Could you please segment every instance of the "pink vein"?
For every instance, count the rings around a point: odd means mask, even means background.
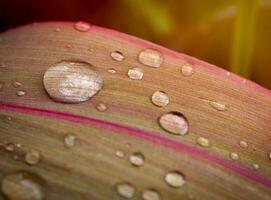
[[[271,188],[271,180],[265,177],[259,175],[247,168],[240,166],[236,163],[229,160],[224,160],[217,156],[200,149],[168,138],[160,135],[158,132],[149,131],[134,127],[105,120],[95,118],[91,117],[82,116],[70,113],[52,110],[31,107],[10,103],[0,102],[0,109],[7,110],[29,113],[31,113],[43,116],[62,119],[74,122],[81,123],[90,124],[96,126],[115,130],[118,133],[123,133],[131,135],[135,137],[163,145],[172,149],[184,151],[191,154],[198,156],[215,163],[242,175],[266,186]]]

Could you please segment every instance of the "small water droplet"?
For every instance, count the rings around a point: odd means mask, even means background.
[[[25,160],[27,164],[28,163],[30,165],[35,165],[39,163],[40,159],[40,157],[41,157],[39,152],[35,150],[31,150],[27,151],[27,152],[25,156]]]
[[[58,26],[55,30],[55,32],[60,32],[61,30]]]
[[[219,111],[225,111],[229,108],[228,107],[225,103],[221,102],[209,101],[209,105],[215,109]]]
[[[133,165],[138,167],[143,165],[145,161],[144,155],[143,154],[139,152],[136,152],[132,154],[129,159],[131,164],[133,164]]]
[[[107,110],[107,106],[103,103],[99,103],[96,107],[97,110],[101,112],[103,112]]]
[[[120,183],[122,184],[118,184],[117,187],[117,191],[120,196],[124,198],[129,199],[133,197],[134,197],[135,193],[135,188],[132,184],[128,183]]]
[[[172,172],[167,173],[165,177],[165,180],[168,185],[175,188],[179,188],[183,186],[184,186],[185,182],[186,183],[184,175],[180,172],[176,171],[172,171]]]
[[[226,75],[230,76],[231,73],[230,72],[226,72]]]
[[[12,143],[6,143],[4,147],[5,147],[5,150],[9,152],[13,152],[15,149],[15,145]]]
[[[142,193],[142,199],[145,200],[160,200],[160,196],[158,192],[156,190],[152,189],[146,189],[148,190],[144,190]]]
[[[114,74],[116,73],[116,70],[113,68],[111,68],[107,70],[109,73]]]
[[[171,133],[179,135],[185,135],[188,133],[189,129],[188,121],[184,115],[178,112],[169,112],[167,113],[162,115],[159,119],[159,123],[162,128],[168,132]]]
[[[68,48],[72,48],[72,45],[68,44],[66,44],[65,47]]]
[[[153,49],[146,49],[142,51],[141,51],[138,56],[139,62],[145,65],[150,67],[154,67],[156,68],[160,67],[163,61],[163,57],[161,53],[157,50]]]
[[[45,199],[45,193],[43,188],[44,180],[39,177],[33,174],[32,174],[25,172],[18,172],[11,174],[7,175],[3,178],[1,188],[2,192],[7,199],[10,200],[41,200]]]
[[[254,163],[252,166],[254,170],[258,170],[259,168],[259,164]]]
[[[70,148],[74,146],[76,142],[76,136],[71,134],[69,134],[65,136],[64,141],[65,147]]]
[[[269,154],[269,158],[271,161],[271,151]]]
[[[110,52],[112,53],[110,54],[113,60],[119,61],[123,61],[124,59],[124,55],[119,51],[112,51],[114,52]]]
[[[85,101],[94,96],[102,87],[103,81],[99,73],[94,70],[92,64],[91,66],[89,63],[83,62],[63,61],[53,65],[45,72],[43,81],[45,89],[53,100],[60,102],[73,103],[77,103]]]
[[[242,141],[239,142],[240,147],[245,148],[247,148],[248,147],[248,143],[247,142],[242,140]]]
[[[153,104],[160,107],[163,107],[169,104],[169,98],[168,94],[162,91],[158,91],[154,92],[151,99]]]
[[[20,148],[22,146],[20,145],[22,144],[18,143],[17,142],[16,147]]]
[[[0,81],[0,89],[1,91],[4,87],[5,83],[2,81]]]
[[[183,75],[184,76],[191,76],[194,72],[194,66],[193,66],[190,64],[187,63],[185,64],[181,67],[181,72]]]
[[[17,88],[23,85],[21,84],[23,83],[17,82],[19,81],[15,81],[11,84],[16,88]]]
[[[139,68],[132,68],[128,70],[128,75],[130,79],[137,80],[141,80],[143,77],[144,73],[143,69]]]
[[[18,90],[16,94],[18,95],[16,96],[23,96],[27,93],[25,91],[21,90],[19,92]]]
[[[115,155],[120,158],[123,158],[125,156],[124,152],[120,150],[116,150]]]
[[[79,31],[81,32],[85,32],[89,31],[90,27],[90,26],[91,25],[86,22],[78,21],[80,22],[75,23],[74,28]]]
[[[209,141],[207,138],[202,137],[198,137],[197,140],[197,142],[200,146],[205,147],[209,147],[210,146]]]
[[[230,158],[233,160],[238,160],[239,159],[239,155],[237,153],[233,152],[231,153],[230,154]]]

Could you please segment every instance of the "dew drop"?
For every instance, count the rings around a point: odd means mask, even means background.
[[[30,165],[35,165],[39,163],[40,159],[40,157],[41,157],[39,152],[35,150],[31,150],[27,151],[27,152],[25,156],[25,162]]]
[[[4,87],[5,83],[2,81],[0,81],[0,89],[1,91]]]
[[[226,72],[226,75],[229,76],[230,76],[231,73],[230,72]]]
[[[229,108],[228,107],[225,103],[219,102],[209,101],[209,105],[215,109],[219,111],[225,111]]]
[[[60,32],[61,30],[58,26],[55,30],[55,32]]]
[[[240,147],[245,148],[247,148],[248,147],[248,143],[247,142],[242,140],[242,141],[239,142]]]
[[[111,68],[107,70],[109,72],[107,73],[115,74],[116,72],[117,71],[113,68]]]
[[[120,183],[122,184],[118,184],[117,187],[117,191],[120,196],[124,198],[129,199],[133,197],[134,197],[135,193],[135,188],[132,184],[128,183]]]
[[[254,170],[258,170],[259,168],[259,164],[254,163],[252,166]]]
[[[64,139],[64,141],[65,147],[70,148],[74,146],[76,142],[76,136],[71,134],[67,134]]]
[[[237,153],[233,152],[231,153],[230,154],[230,158],[233,160],[238,160],[239,159],[239,155]]]
[[[21,84],[23,83],[17,82],[19,81],[15,81],[11,84],[16,88],[17,88],[23,85]]]
[[[65,47],[70,49],[71,48],[73,47],[69,44],[66,44]]]
[[[163,61],[163,57],[161,53],[157,50],[153,49],[146,49],[142,51],[141,51],[138,56],[139,62],[147,66],[156,68],[160,67]]]
[[[23,96],[27,93],[25,91],[21,90],[19,92],[18,90],[16,94],[18,95],[16,96]]]
[[[186,63],[188,64],[184,64],[181,68],[181,72],[183,75],[184,76],[191,76],[194,72],[194,67],[190,64]]]
[[[106,104],[102,103],[99,103],[96,107],[97,110],[101,112],[103,112],[107,110],[107,108]]]
[[[151,98],[152,103],[157,106],[159,107],[163,107],[169,104],[169,98],[168,94],[162,91],[157,91],[155,92],[154,92]]]
[[[12,143],[6,143],[4,146],[6,151],[11,152],[13,152],[15,149],[15,145]]]
[[[143,165],[145,161],[145,159],[143,154],[139,152],[136,152],[132,154],[129,159],[131,164],[138,167]]]
[[[158,192],[156,190],[152,189],[146,189],[148,190],[144,190],[142,193],[142,199],[145,200],[160,200],[160,196]]]
[[[139,68],[132,68],[128,70],[128,75],[130,79],[137,80],[141,80],[143,77],[144,73],[143,69]]]
[[[90,26],[91,25],[86,22],[78,21],[80,22],[76,22],[74,26],[74,28],[78,31],[82,32],[86,32],[89,31],[90,27]]]
[[[118,61],[123,61],[124,59],[124,55],[119,51],[112,51],[114,52],[110,52],[112,53],[110,54],[113,60]]]
[[[198,137],[197,140],[197,142],[200,146],[205,147],[209,147],[210,146],[209,141],[207,138],[202,137]]]
[[[94,70],[92,65],[85,62],[62,61],[53,65],[45,72],[43,81],[45,89],[53,100],[60,102],[73,103],[77,103],[85,101],[94,96],[102,87],[103,81],[99,73]]]
[[[169,112],[167,113],[162,115],[159,119],[159,123],[162,128],[168,132],[174,134],[181,135],[185,135],[188,133],[189,129],[188,121],[184,115],[178,112]]]
[[[175,188],[179,188],[183,186],[184,186],[185,182],[186,183],[184,175],[180,172],[176,171],[172,171],[172,172],[167,173],[165,177],[165,180],[168,185]]]
[[[1,188],[2,192],[7,199],[10,200],[41,200],[45,199],[45,193],[43,188],[44,180],[39,177],[35,175],[25,172],[18,172],[11,174],[7,175],[3,178]]]
[[[116,150],[115,153],[116,156],[120,158],[123,158],[125,156],[124,152],[120,150]]]

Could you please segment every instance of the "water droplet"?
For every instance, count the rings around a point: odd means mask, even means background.
[[[180,188],[180,187],[184,186],[185,182],[186,183],[184,175],[180,172],[176,171],[172,171],[172,172],[167,173],[165,177],[165,179],[166,183],[172,187],[176,188]]]
[[[240,141],[239,143],[240,147],[245,148],[249,147],[248,146],[248,143],[245,141]]]
[[[158,91],[154,92],[151,99],[153,104],[160,107],[163,107],[169,104],[169,98],[168,94],[162,91]]]
[[[207,138],[202,137],[198,137],[197,140],[197,142],[200,146],[205,147],[209,147],[210,146],[209,141]]]
[[[119,150],[118,149],[115,153],[116,156],[120,158],[123,158],[125,155],[123,151]]]
[[[97,110],[101,112],[103,112],[107,110],[107,106],[103,103],[99,103],[96,107]]]
[[[140,63],[141,63],[145,65],[150,67],[154,67],[156,68],[160,67],[163,61],[163,57],[161,53],[157,50],[153,49],[145,49],[139,53],[139,57],[138,58]]]
[[[255,163],[252,165],[252,166],[254,170],[258,170],[259,169],[259,165]]]
[[[16,88],[17,88],[23,85],[21,84],[23,83],[17,82],[19,81],[15,81],[11,84]]]
[[[271,151],[269,154],[269,158],[271,161]]]
[[[113,60],[119,61],[123,61],[124,59],[124,55],[119,51],[112,51],[114,52],[110,52],[112,53],[110,54]]]
[[[144,190],[142,193],[142,199],[145,200],[160,200],[160,196],[158,192],[156,190],[152,189],[147,189],[149,190]]]
[[[16,147],[20,148],[22,146],[20,145],[22,144],[18,143],[17,142]]]
[[[69,44],[66,44],[65,47],[67,48],[71,48],[73,47]]]
[[[19,92],[18,90],[16,94],[18,95],[16,96],[23,96],[27,93],[25,91],[21,90]]]
[[[132,184],[128,183],[120,183],[122,184],[118,184],[117,187],[117,191],[120,196],[124,198],[129,199],[133,197],[134,197],[135,193],[135,188]]]
[[[39,163],[40,159],[40,157],[41,157],[39,152],[35,150],[31,150],[27,151],[27,152],[25,156],[25,160],[27,164],[28,163],[30,165],[35,165]]]
[[[55,32],[60,32],[61,30],[58,26],[55,30]]]
[[[129,159],[131,164],[133,164],[133,165],[138,167],[143,165],[145,161],[144,155],[143,154],[139,152],[136,152],[132,154]]]
[[[4,147],[5,147],[5,150],[9,152],[13,152],[15,149],[15,145],[12,143],[6,143]]]
[[[230,158],[233,160],[238,160],[239,159],[239,155],[237,153],[233,152],[231,153],[230,154]]]
[[[41,200],[45,199],[45,193],[43,188],[44,180],[39,177],[35,175],[25,172],[18,172],[16,173],[10,174],[4,177],[2,181],[2,185],[1,188],[2,192],[7,199],[12,200]]]
[[[191,76],[194,72],[194,66],[193,66],[190,64],[187,63],[185,64],[181,67],[181,72],[183,75],[184,76]]]
[[[184,115],[178,112],[169,112],[167,113],[162,115],[159,119],[159,123],[162,128],[168,132],[171,133],[179,135],[185,135],[188,133],[189,129],[188,121]]]
[[[92,97],[102,88],[103,82],[101,77],[98,72],[94,71],[93,66],[87,63],[83,62],[62,61],[48,68],[44,75],[43,83],[46,90],[52,99],[59,102],[73,103],[77,103],[85,101]]]
[[[225,103],[219,102],[209,101],[209,105],[215,109],[219,111],[225,111],[229,108],[228,107]]]
[[[230,72],[226,72],[226,75],[230,76],[231,73]]]
[[[128,74],[129,78],[135,80],[141,80],[143,77],[144,73],[143,69],[139,68],[131,68],[133,69],[129,69]]]
[[[89,31],[90,27],[90,26],[91,25],[86,22],[78,21],[80,22],[75,23],[74,28],[79,31],[81,32],[85,32]]]
[[[64,141],[65,147],[70,148],[74,146],[76,141],[76,136],[71,134],[69,134],[65,136]]]
[[[117,71],[113,68],[109,68],[111,69],[108,69],[108,72],[112,74],[115,74],[116,72]]]
[[[5,83],[2,81],[0,81],[0,89],[1,91],[4,87]]]

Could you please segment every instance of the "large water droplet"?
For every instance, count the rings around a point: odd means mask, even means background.
[[[153,104],[160,107],[164,107],[164,106],[168,105],[169,101],[169,97],[165,92],[161,91],[158,91],[154,92],[151,98]]]
[[[39,177],[35,175],[25,172],[18,172],[16,173],[10,174],[4,177],[2,181],[2,185],[1,188],[2,192],[7,199],[12,200],[41,200],[45,199],[45,193],[43,187],[44,181]]]
[[[65,147],[70,148],[74,146],[76,142],[76,136],[71,134],[69,134],[65,136],[64,141]]]
[[[135,193],[135,188],[132,184],[128,183],[120,183],[122,184],[118,184],[117,187],[117,191],[120,196],[124,198],[129,199],[133,197],[134,197]]]
[[[145,160],[144,156],[143,154],[139,152],[136,152],[132,154],[129,159],[131,164],[135,165],[133,166],[138,166],[138,167],[143,165]]]
[[[197,140],[197,142],[200,146],[205,147],[209,147],[210,146],[209,141],[207,138],[202,137],[198,137]]]
[[[163,114],[159,119],[159,123],[162,128],[168,132],[171,133],[179,135],[184,135],[188,133],[189,129],[188,121],[184,115],[178,112],[168,112],[170,113]]]
[[[149,190],[144,190],[142,193],[142,199],[145,200],[160,200],[160,196],[158,192],[156,190],[152,189],[147,189]]]
[[[156,67],[154,68],[160,67],[163,61],[163,57],[161,53],[157,50],[153,49],[146,49],[142,51],[141,51],[138,56],[139,62],[147,66],[152,67]]]
[[[119,51],[112,51],[114,52],[110,52],[112,53],[110,54],[113,60],[119,61],[123,61],[124,59],[124,55]]]
[[[229,108],[228,107],[225,103],[221,102],[219,102],[209,101],[209,105],[215,109],[219,111],[225,111]]]
[[[186,183],[184,175],[180,172],[176,171],[172,171],[172,172],[167,173],[165,177],[165,179],[166,183],[172,187],[176,188],[180,188],[181,187]]]
[[[39,163],[40,159],[40,157],[41,157],[39,152],[35,150],[31,150],[27,151],[27,152],[25,156],[25,162],[30,165],[35,165]]]
[[[77,103],[85,101],[94,96],[102,87],[103,81],[99,73],[94,70],[92,65],[83,62],[62,61],[48,68],[44,75],[43,83],[46,90],[52,99],[56,101],[70,103]]]
[[[186,63],[188,64],[184,64],[181,68],[181,72],[183,75],[184,76],[191,76],[194,72],[194,67],[190,64]]]
[[[128,75],[130,79],[137,80],[141,80],[143,77],[144,73],[143,69],[139,68],[133,68],[128,70]]]
[[[89,31],[90,27],[90,26],[91,25],[86,22],[78,21],[80,22],[75,23],[74,28],[79,31],[81,32],[85,32]]]

